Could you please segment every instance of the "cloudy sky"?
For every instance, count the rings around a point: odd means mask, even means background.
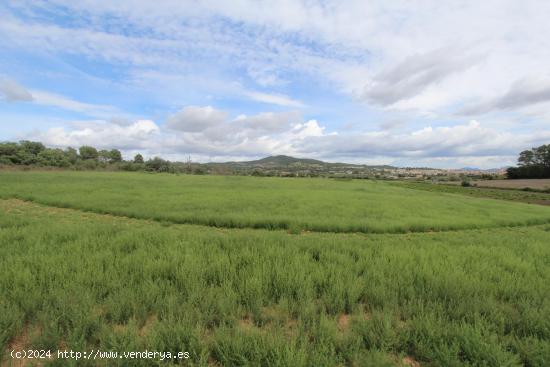
[[[0,3],[0,140],[34,139],[56,147],[88,145],[121,149],[127,158],[139,151],[146,156],[158,155],[173,160],[189,156],[196,161],[251,159],[274,154],[285,154],[335,161],[437,167],[500,167],[514,163],[518,152],[550,141],[550,2],[544,1],[310,1],[198,1],[170,0],[149,1],[55,0],[47,1],[5,0]]]

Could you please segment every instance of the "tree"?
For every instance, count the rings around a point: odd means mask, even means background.
[[[518,165],[521,166],[527,166],[533,164],[534,156],[534,152],[531,150],[525,150],[520,153],[518,160]]]
[[[100,150],[98,153],[98,158],[99,162],[101,162],[106,163],[110,161],[110,152],[106,150]]]
[[[538,164],[550,169],[550,144],[547,144],[533,149],[534,151],[534,161]]]
[[[0,143],[0,156],[13,156],[16,154],[19,149],[18,145],[19,144],[10,142],[5,142],[7,143]]]
[[[45,150],[46,148],[42,143],[23,140],[19,142],[20,147],[25,151],[31,154],[36,155]]]
[[[519,167],[508,167],[506,170],[506,177],[509,179],[517,179],[521,178],[521,174],[520,169]]]
[[[33,164],[37,162],[37,155],[31,152],[24,149],[19,149],[16,153],[14,157],[14,163],[19,164],[25,165],[29,165]]]
[[[25,140],[17,142],[0,142],[0,165],[35,165],[57,167],[71,167],[77,170],[93,170],[99,168],[106,168],[106,164],[112,164],[109,169],[132,171],[146,170],[156,172],[207,174],[212,173],[212,168],[198,164],[191,164],[190,158],[187,163],[179,162],[173,162],[157,157],[145,161],[143,156],[139,153],[135,155],[133,160],[124,161],[121,151],[117,149],[103,149],[98,151],[95,147],[87,145],[81,146],[78,150],[73,148],[59,149],[48,148],[41,143]],[[229,169],[228,173],[233,172]]]
[[[83,146],[79,148],[79,151],[81,159],[86,160],[97,160],[98,156],[98,152],[95,147],[87,146]]]
[[[75,148],[70,147],[66,149],[65,154],[68,160],[71,164],[74,164],[78,161],[79,157],[78,153]]]
[[[153,159],[149,159],[145,164],[147,171],[165,172],[169,172],[171,167],[170,162],[162,159],[159,157],[154,157]]]
[[[518,167],[511,167],[507,169],[507,177],[511,179],[524,178],[550,178],[550,144],[548,144],[520,152],[518,159]]]
[[[114,163],[121,162],[122,160],[122,155],[120,151],[116,149],[112,149],[109,153],[109,161],[110,163]]]
[[[107,163],[112,163],[121,162],[122,160],[122,155],[120,151],[116,149],[111,149],[113,150],[100,150],[98,153],[98,159],[100,162]]]
[[[62,167],[66,167],[70,166],[70,162],[65,152],[61,149],[46,149],[38,154],[38,162],[43,165],[46,166]]]
[[[0,143],[0,163],[7,164],[31,164],[36,157],[36,156],[22,149],[20,145],[16,143],[7,142],[5,143]]]

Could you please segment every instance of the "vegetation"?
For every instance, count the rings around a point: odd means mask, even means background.
[[[550,195],[546,190],[530,189],[499,188],[495,187],[471,186],[444,184],[437,184],[421,182],[406,182],[401,181],[397,182],[392,182],[387,184],[399,187],[432,192],[437,193],[446,193],[464,195],[473,197],[497,199],[529,203],[550,205]]]
[[[9,363],[11,349],[137,351],[189,352],[189,360],[164,360],[117,359],[68,361],[55,358],[40,361],[40,365],[137,366],[175,365],[202,366],[548,366],[550,359],[550,218],[550,207],[513,201],[550,202],[548,193],[420,183],[343,179],[301,179],[153,174],[141,172],[0,171],[0,366]],[[22,142],[26,152],[39,156],[56,153],[77,165],[86,162],[108,165],[124,164],[113,151],[98,151],[91,147],[62,152]],[[138,155],[129,164],[140,165],[153,172],[170,171],[171,164],[161,159],[146,160]]]
[[[410,366],[417,362],[424,366],[547,366],[550,359],[550,276],[550,225],[394,235],[316,234],[291,235],[285,232],[243,229],[223,230],[201,226],[173,225],[45,207],[16,200],[0,200],[0,342],[4,356],[11,347],[85,350],[136,350],[189,351],[188,366]],[[78,366],[157,365],[158,361],[135,360],[79,360]],[[67,361],[53,360],[45,364],[68,365]]]
[[[170,172],[175,173],[204,173],[198,164],[186,164],[164,160],[158,157],[154,157],[146,161],[141,154],[137,154],[132,161],[124,161],[121,152],[116,149],[98,151],[94,146],[82,146],[77,150],[73,148],[62,149],[46,148],[41,142],[21,141],[17,143],[0,143],[0,165],[31,167],[52,167],[77,170],[96,170],[100,169],[130,171]]]
[[[372,165],[326,162],[314,159],[298,158],[283,155],[271,156],[251,161],[198,163],[192,162],[190,157],[184,162],[173,162],[156,156],[145,160],[142,154],[136,154],[132,159],[124,160],[118,149],[100,150],[90,146],[82,146],[77,150],[69,147],[65,150],[46,148],[42,143],[36,142],[22,141],[18,143],[0,143],[0,169],[7,167],[14,167],[19,170],[41,170],[52,167],[58,170],[140,171],[170,173],[252,176],[281,177],[311,177],[404,180],[408,179],[421,180],[455,181],[479,179],[490,180],[497,178],[503,178],[501,170],[495,169],[485,171],[474,169],[446,170],[423,167],[405,167],[401,168],[385,165]]]
[[[532,178],[550,178],[550,144],[547,144],[521,152],[518,159],[518,167],[511,167],[507,169],[507,175],[509,179]]]
[[[540,224],[550,222],[550,207],[422,191],[413,191],[408,188],[367,180],[294,179],[223,176],[155,175],[140,173],[68,172],[0,172],[0,197],[25,199],[52,206],[76,208],[88,211],[178,223],[200,224],[223,227],[282,229],[337,232],[394,233],[482,228],[506,225]]]
[[[365,179],[371,177],[383,177],[393,178],[394,171],[399,171],[396,177],[408,177],[416,174],[417,169],[399,169],[389,166],[372,166],[342,163],[330,163],[312,159],[296,158],[282,155],[272,156],[257,160],[240,162],[202,163],[191,162],[190,158],[185,162],[173,162],[157,157],[153,157],[147,160],[140,154],[136,154],[132,160],[124,160],[120,151],[116,149],[98,151],[95,147],[83,146],[78,149],[68,148],[66,150],[46,148],[41,142],[20,141],[19,143],[8,142],[0,144],[0,166],[16,167],[24,170],[39,169],[46,167],[68,170],[144,171],[150,172],[171,173],[228,175],[282,177],[329,177],[333,178],[346,177],[360,178]],[[432,174],[436,171],[428,169],[428,173]]]
[[[0,144],[0,165],[20,167],[27,169],[49,167],[72,170],[144,171],[150,172],[169,173],[236,175],[269,176],[307,177],[322,176],[339,176],[353,167],[353,176],[365,178],[372,168],[362,165],[348,165],[340,163],[328,163],[311,159],[302,159],[285,156],[269,157],[255,161],[243,162],[209,163],[204,164],[192,163],[190,159],[186,162],[173,162],[157,157],[153,157],[147,160],[140,154],[136,154],[132,160],[124,161],[120,151],[116,149],[98,151],[94,146],[82,146],[77,150],[73,148],[61,149],[46,148],[41,142],[22,141],[18,143],[10,142]]]

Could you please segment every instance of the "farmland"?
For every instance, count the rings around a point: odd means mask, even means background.
[[[514,180],[495,180],[475,181],[475,184],[482,187],[507,188],[511,188],[520,189],[529,188],[537,190],[550,190],[550,179],[518,179]]]
[[[87,172],[0,172],[0,360],[9,361],[8,351],[14,348],[132,350],[188,351],[191,358],[164,362],[195,366],[546,366],[550,361],[550,207],[451,192],[438,192],[416,187],[363,180],[296,179]],[[77,365],[159,365],[152,360],[81,360]],[[63,366],[69,362],[53,358],[43,363]]]
[[[505,225],[541,224],[550,222],[550,208],[490,199],[421,191],[416,191],[375,181],[359,180],[258,178],[250,177],[218,176],[213,177],[185,175],[89,172],[5,172],[0,183],[0,198],[18,198],[52,206],[72,208],[99,213],[176,223],[199,224],[220,227],[306,230],[324,232],[398,233],[494,227]]]
[[[391,182],[391,185],[404,188],[440,193],[456,194],[479,198],[489,198],[501,200],[512,201],[543,205],[550,205],[550,193],[537,190],[526,190],[514,188],[501,187],[477,186],[462,187],[461,185],[448,183],[442,184],[435,184],[423,182],[408,182],[400,181],[398,182]],[[519,181],[540,181],[538,180],[516,180]],[[497,182],[500,180],[493,180]]]

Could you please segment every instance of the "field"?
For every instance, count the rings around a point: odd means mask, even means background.
[[[542,190],[550,190],[550,179],[519,179],[515,180],[496,180],[476,181],[473,182],[479,186],[484,187],[504,188],[519,189],[528,188]]]
[[[172,364],[201,366],[549,366],[550,355],[550,207],[465,194],[433,191],[423,187],[365,181],[342,181],[322,179],[294,179],[74,172],[0,172],[0,360],[9,365],[9,351],[15,348],[130,351],[135,350],[188,351],[189,360],[79,360],[77,366],[142,366]],[[70,361],[54,358],[39,362],[44,365],[67,365]]]
[[[447,193],[456,194],[480,198],[489,198],[501,200],[521,202],[542,205],[550,205],[550,193],[536,190],[527,190],[500,188],[482,187],[477,186],[463,187],[458,183],[453,184],[449,183],[441,184],[436,184],[421,182],[410,182],[399,181],[389,183],[397,187],[440,193]]]
[[[489,199],[411,190],[406,188],[366,180],[294,179],[221,176],[186,176],[128,173],[87,172],[83,173],[35,172],[5,172],[0,181],[0,198],[18,198],[43,204],[142,219],[233,228],[254,228],[304,230],[327,232],[398,233],[496,227],[500,226],[550,223],[550,208]]]

